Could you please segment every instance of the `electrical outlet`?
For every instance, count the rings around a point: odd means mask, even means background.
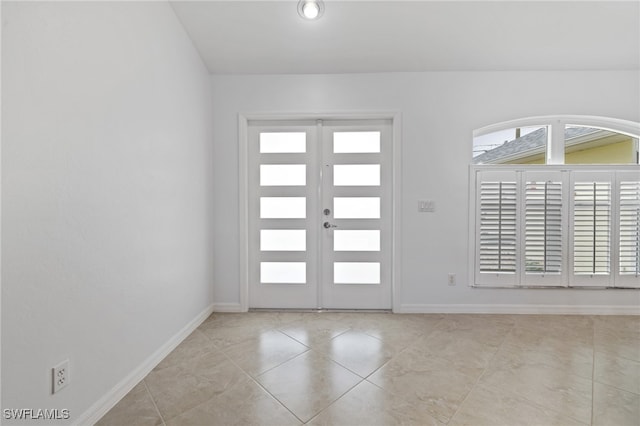
[[[456,284],[456,274],[454,273],[449,273],[448,276],[448,285],[451,286],[455,286]]]
[[[52,393],[56,393],[69,384],[70,379],[69,360],[67,359],[52,368]]]

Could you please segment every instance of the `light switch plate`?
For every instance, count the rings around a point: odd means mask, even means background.
[[[419,200],[418,203],[418,212],[435,212],[435,201],[433,200]]]

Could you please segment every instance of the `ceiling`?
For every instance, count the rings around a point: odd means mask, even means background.
[[[640,1],[456,1],[357,1],[325,0],[325,13],[318,21],[305,21],[297,15],[297,0],[277,1],[201,1],[171,0],[171,5],[213,74],[328,73],[430,71],[527,70],[579,70],[640,69]]]

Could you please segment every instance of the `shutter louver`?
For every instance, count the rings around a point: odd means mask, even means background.
[[[624,181],[620,183],[620,197],[619,206],[620,212],[619,259],[620,275],[633,275],[638,276],[640,273],[640,182],[636,181]]]
[[[480,222],[479,267],[481,273],[515,273],[516,265],[516,182],[487,182],[480,183]]]
[[[574,226],[574,262],[573,269],[575,275],[610,275],[611,221],[611,182],[576,182],[574,188],[574,210],[573,214]]]
[[[526,274],[543,274],[547,273],[560,274],[562,269],[562,182],[553,182],[535,181],[526,183],[525,196],[525,268]]]

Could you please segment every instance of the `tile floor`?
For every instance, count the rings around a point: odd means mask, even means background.
[[[161,425],[165,426],[210,425],[396,425],[575,425],[640,426],[640,317],[493,315],[401,315],[382,313],[336,313],[254,312],[243,314],[213,314],[97,423],[101,426]]]

